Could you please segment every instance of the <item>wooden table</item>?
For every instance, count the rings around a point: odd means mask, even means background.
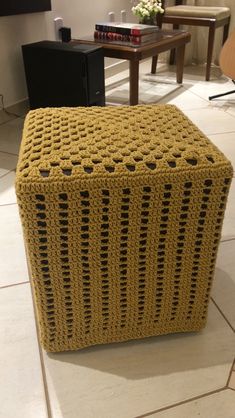
[[[177,83],[182,83],[184,62],[185,47],[186,43],[190,42],[191,36],[189,32],[178,30],[157,30],[154,41],[147,42],[139,46],[133,45],[119,41],[100,40],[96,39],[92,36],[75,39],[70,42],[79,43],[96,44],[102,46],[104,50],[104,56],[113,58],[129,60],[129,70],[130,78],[129,76],[130,90],[130,105],[134,105],[138,104],[139,88],[139,62],[144,59],[155,56],[162,52],[173,49],[176,49],[176,77]]]

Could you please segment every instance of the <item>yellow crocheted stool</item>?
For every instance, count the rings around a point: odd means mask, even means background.
[[[30,111],[26,119],[17,172],[16,189],[31,271],[31,277],[42,346],[48,351],[72,350],[96,344],[115,342],[168,333],[200,330],[205,325],[209,298],[227,196],[232,174],[231,164],[225,157],[181,111],[170,105],[131,107],[49,108]]]

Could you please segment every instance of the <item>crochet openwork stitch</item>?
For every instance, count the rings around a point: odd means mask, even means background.
[[[209,298],[225,207],[232,174],[232,166],[225,157],[182,112],[172,105],[149,105],[131,107],[49,108],[30,111],[26,118],[17,172],[16,189],[31,271],[31,278],[42,345],[48,351],[72,350],[96,344],[121,341],[168,333],[199,330],[205,325]]]

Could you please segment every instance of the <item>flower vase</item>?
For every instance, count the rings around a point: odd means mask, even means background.
[[[156,27],[157,23],[157,21],[156,14],[155,16],[149,17],[145,17],[140,20],[140,24],[151,25],[155,25]]]

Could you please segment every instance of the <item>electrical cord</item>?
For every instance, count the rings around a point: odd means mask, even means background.
[[[6,110],[4,103],[4,98],[3,94],[0,93],[1,106],[0,110],[4,111],[4,113],[6,113],[8,115],[17,117],[22,118],[22,115],[17,114],[13,112],[8,112],[10,111]]]

